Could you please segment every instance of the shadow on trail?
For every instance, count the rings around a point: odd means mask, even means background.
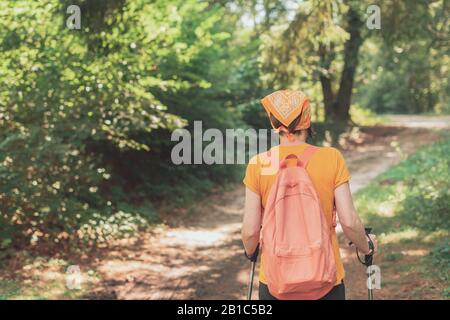
[[[101,287],[85,297],[89,299],[243,299],[246,293],[249,264],[243,254],[241,242],[239,238],[240,234],[238,231],[232,234],[233,238],[219,245],[197,248],[185,247],[182,253],[177,253],[180,247],[176,245],[169,245],[162,251],[158,253],[158,259],[150,262],[147,256],[129,259],[118,265],[113,266],[109,265],[110,270],[116,277],[107,276],[101,283]],[[145,252],[148,245],[142,242],[138,246],[134,246],[133,252]],[[157,262],[160,267],[155,268]]]
[[[87,298],[144,299],[241,299],[245,298],[246,289],[250,264],[243,254],[243,249],[240,237],[240,229],[242,218],[244,188],[240,186],[233,191],[216,195],[213,202],[209,198],[209,204],[198,203],[195,208],[196,214],[185,218],[184,224],[168,229],[159,234],[143,234],[137,242],[131,245],[119,246],[111,249],[109,256],[92,267],[98,271],[102,279],[98,287],[93,289]]]

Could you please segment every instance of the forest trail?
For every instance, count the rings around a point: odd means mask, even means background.
[[[141,236],[139,240],[132,244],[117,246],[93,266],[101,276],[102,280],[91,292],[88,298],[139,299],[245,299],[250,265],[243,252],[240,236],[244,199],[244,187],[240,186],[236,190],[213,196],[212,200],[204,201],[169,223],[170,227],[162,227]],[[352,176],[351,188],[354,192],[365,186],[375,177],[400,161],[403,156],[439,138],[430,128],[450,128],[450,117],[396,116],[392,116],[389,123],[363,129],[351,142],[344,146],[343,152]],[[347,247],[345,237],[340,233],[341,251],[346,271],[345,281],[348,299],[366,299],[367,295],[365,269],[357,260],[353,249]],[[397,299],[408,287],[375,291],[375,299]],[[395,273],[383,272],[383,281],[388,281],[390,277],[396,277]],[[411,279],[410,286],[425,285],[420,279]],[[255,276],[255,284],[253,298],[257,299],[257,276]],[[379,262],[382,256],[376,256],[375,263]]]

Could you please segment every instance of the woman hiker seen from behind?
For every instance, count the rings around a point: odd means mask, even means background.
[[[310,107],[308,99],[302,91],[283,90],[274,92],[261,100],[272,126],[280,135],[280,145],[253,157],[248,164],[244,181],[246,187],[245,210],[242,231],[242,238],[246,254],[251,256],[259,245],[262,250],[259,280],[259,296],[260,300],[277,299],[345,299],[345,290],[344,283],[345,271],[341,260],[335,228],[337,214],[345,236],[354,243],[359,251],[365,254],[371,253],[363,225],[354,207],[348,182],[350,178],[343,156],[337,149],[329,147],[317,147],[305,142],[311,134]],[[377,243],[374,235],[370,235],[376,253]]]

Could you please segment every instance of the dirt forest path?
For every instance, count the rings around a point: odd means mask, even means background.
[[[133,244],[118,246],[94,266],[101,276],[102,280],[91,293],[93,298],[132,299],[245,299],[250,265],[244,256],[240,238],[240,231],[244,200],[244,189],[241,185],[235,190],[215,196],[207,202],[200,203],[183,216],[169,223],[170,227],[162,227],[148,234],[143,235]],[[449,128],[450,117],[392,116],[388,124],[363,129],[351,142],[344,146],[343,151],[352,176],[351,187],[353,193],[368,184],[370,180],[401,160],[403,155],[411,153],[419,147],[439,138],[430,128]],[[348,299],[366,299],[367,293],[365,286],[365,270],[356,259],[353,249],[348,248],[344,237],[340,233],[341,249],[347,275],[345,279]],[[376,291],[376,299],[393,299],[398,298],[395,291]],[[257,276],[255,276],[255,284],[253,298],[257,299]],[[400,292],[408,288],[398,288]]]

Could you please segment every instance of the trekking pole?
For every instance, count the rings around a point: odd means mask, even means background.
[[[374,245],[372,241],[369,236],[372,230],[372,228],[368,227],[369,228],[365,228],[366,234],[367,235],[369,239],[368,243],[371,251],[369,255],[365,255],[364,260],[364,264],[366,265],[367,269],[368,283],[367,281],[368,291],[368,300],[373,300],[373,292],[371,274],[372,274],[373,256]]]
[[[368,300],[373,300],[373,291],[372,282],[370,277],[371,277],[373,261],[374,249],[374,245],[372,241],[368,235],[372,232],[372,228],[368,227],[366,229],[365,227],[365,232],[369,240],[368,239],[369,249],[371,250],[370,254],[364,256],[364,261],[360,258],[359,254],[357,249],[356,248],[356,253],[359,261],[367,267],[367,273],[368,279],[367,283],[368,291]],[[348,244],[350,245],[353,243],[351,242]]]
[[[248,256],[244,249],[245,256],[251,261],[251,267],[249,281],[247,296],[247,300],[251,300],[252,292],[253,288],[253,284],[255,268],[258,255],[259,251],[259,244],[258,244],[254,252],[251,256]]]

